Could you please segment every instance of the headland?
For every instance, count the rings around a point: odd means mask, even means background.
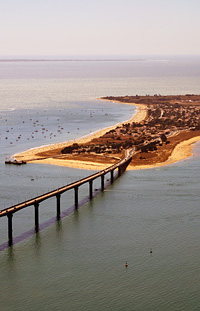
[[[72,142],[67,142],[31,149],[16,155],[15,158],[20,161],[57,165],[85,169],[99,170],[104,169],[120,160],[124,155],[126,149],[134,149],[135,152],[131,163],[127,169],[140,169],[151,168],[170,164],[182,160],[192,155],[192,145],[200,139],[200,95],[191,95],[193,94],[162,96],[157,94],[153,96],[148,95],[142,96],[103,97],[102,100],[104,100],[137,106],[137,112],[130,120],[99,131],[94,134],[84,137]]]

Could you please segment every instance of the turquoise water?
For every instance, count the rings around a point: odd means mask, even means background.
[[[200,306],[199,291],[200,216],[199,207],[199,167],[200,145],[196,144],[193,157],[172,165],[155,169],[132,171],[127,171],[111,186],[91,201],[85,204],[77,211],[61,219],[60,223],[52,222],[36,235],[30,234],[10,248],[6,248],[0,252],[0,310],[151,310],[198,310]],[[86,176],[93,172],[82,170],[32,164],[21,167],[8,167],[4,165],[4,158],[22,150],[47,143],[76,138],[98,129],[130,118],[134,111],[130,106],[104,103],[95,99],[99,96],[154,93],[171,94],[199,93],[200,71],[200,60],[196,59],[173,59],[162,61],[130,62],[61,63],[3,63],[1,74],[1,161],[0,165],[1,175],[0,188],[1,206],[6,207],[16,202]],[[33,228],[34,211],[31,207],[18,213],[13,218],[14,236],[20,236]],[[41,204],[39,221],[43,224],[55,216],[55,203],[53,199]],[[62,212],[73,205],[73,192],[63,194],[61,204]],[[1,244],[7,241],[7,220],[0,218]],[[38,119],[39,123],[35,137],[31,139],[33,121]],[[50,134],[44,139],[41,124],[56,136],[50,139]],[[80,198],[88,196],[88,188],[80,186]],[[22,135],[18,142],[14,141],[13,136],[17,129]],[[13,129],[13,135],[7,131],[7,121]],[[57,132],[58,126],[63,127],[63,134]],[[100,187],[97,180],[94,187]],[[124,267],[128,260],[128,268]]]

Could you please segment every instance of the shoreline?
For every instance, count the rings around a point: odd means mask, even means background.
[[[116,124],[112,126],[101,129],[80,138],[72,140],[59,143],[57,143],[49,145],[44,145],[39,147],[35,147],[24,151],[13,155],[12,157],[16,159],[22,161],[20,160],[30,161],[32,162],[38,158],[37,154],[42,152],[53,151],[55,150],[65,148],[63,147],[73,144],[71,143],[76,143],[81,144],[86,143],[90,141],[94,138],[98,138],[98,137],[103,135],[108,131],[114,129],[118,126],[122,124],[126,124],[130,122],[136,122],[138,123],[145,119],[145,118],[147,114],[146,105],[128,104],[137,107],[137,109],[136,114],[135,114],[129,119],[125,121]],[[121,102],[118,101],[114,101],[119,103]],[[42,160],[40,160],[40,164]]]
[[[23,152],[13,155],[18,161],[23,161],[41,164],[55,165],[68,167],[81,169],[94,170],[102,170],[113,164],[108,162],[104,163],[100,163],[97,161],[90,161],[69,159],[61,159],[65,156],[56,156],[53,154],[57,151],[61,151],[63,148],[72,144],[72,142],[80,144],[87,143],[93,139],[101,136],[120,125],[125,124],[132,122],[138,123],[144,120],[147,116],[147,106],[142,104],[138,104],[126,102],[121,102],[117,100],[101,99],[99,100],[103,100],[110,101],[122,104],[131,105],[137,107],[136,115],[134,115],[128,120],[114,125],[97,131],[81,138],[64,142],[32,148]],[[193,155],[192,149],[195,143],[200,140],[200,136],[196,136],[194,137],[180,142],[176,146],[166,161],[158,163],[144,165],[134,166],[130,164],[127,169],[130,170],[134,170],[147,169],[159,167],[172,164],[179,161],[183,160]],[[44,152],[48,152],[52,153],[52,157],[42,158],[39,154]]]
[[[150,165],[143,165],[131,167],[131,165],[128,166],[127,170],[133,170],[148,169],[155,168],[168,165],[187,159],[195,154],[192,151],[194,147],[194,144],[200,141],[200,136],[196,136],[187,140],[185,140],[177,144],[177,145],[172,152],[172,153],[166,161]]]

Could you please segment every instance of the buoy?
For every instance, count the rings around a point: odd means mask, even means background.
[[[128,267],[128,264],[126,260],[125,267]]]
[[[150,248],[150,253],[152,253],[152,248]]]

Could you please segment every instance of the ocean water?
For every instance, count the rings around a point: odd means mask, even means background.
[[[37,234],[33,234],[34,218],[34,209],[30,207],[15,214],[13,218],[13,233],[18,242],[9,248],[4,245],[7,240],[7,219],[0,218],[0,310],[82,310],[199,310],[200,270],[199,258],[200,248],[200,235],[199,231],[200,219],[199,203],[200,165],[200,144],[196,143],[194,150],[194,156],[169,166],[147,170],[127,171],[112,185],[89,202],[85,202],[78,211],[70,213],[59,222],[55,222],[55,202],[53,198],[40,204],[40,222],[43,229]],[[128,119],[137,111],[132,106],[104,102],[97,99],[102,96],[114,95],[157,94],[173,94],[200,93],[200,57],[164,57],[147,57],[143,60],[133,61],[96,61],[0,62],[0,187],[1,209],[84,177],[94,172],[39,164],[30,164],[22,166],[5,166],[4,159],[18,152],[46,144],[75,139],[100,129]],[[62,194],[61,207],[64,215],[73,204],[73,192]],[[81,201],[88,196],[87,185],[79,189]],[[93,188],[100,188],[100,181],[96,180]],[[128,267],[124,268],[127,260]]]

